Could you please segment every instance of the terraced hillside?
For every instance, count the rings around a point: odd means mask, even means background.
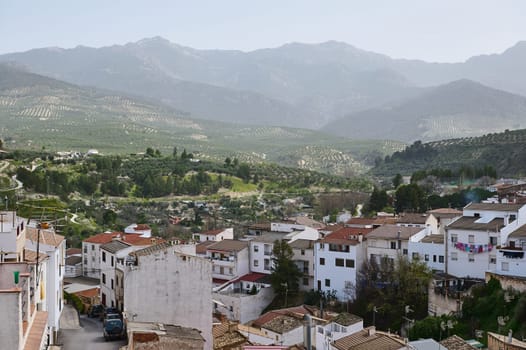
[[[184,148],[201,158],[223,161],[226,157],[237,157],[240,161],[255,162],[266,161],[341,174],[345,171],[360,172],[368,168],[376,157],[389,154],[404,147],[400,142],[375,141],[365,142],[344,139],[309,130],[278,127],[256,127],[223,123],[189,118],[187,114],[162,105],[155,101],[122,95],[118,93],[77,86],[19,70],[10,66],[0,65],[0,138],[4,139],[7,148],[85,151],[94,148],[105,153],[130,153],[143,151],[149,146],[169,155],[176,146],[180,151]]]
[[[434,169],[438,168],[456,170],[463,166],[469,166],[479,168],[486,166],[491,166],[496,169],[498,176],[526,176],[526,129],[507,131],[500,133],[493,133],[478,137],[458,138],[431,142],[423,144],[416,142],[401,152],[395,152],[370,171],[377,176],[392,176],[398,173],[409,175],[417,170]]]

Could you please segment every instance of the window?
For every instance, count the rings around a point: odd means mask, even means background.
[[[233,275],[233,268],[229,268],[229,275]]]
[[[408,250],[407,249],[403,249],[402,254],[404,255],[408,255]]]
[[[412,259],[415,260],[419,260],[419,254],[417,252],[413,252],[412,255]]]
[[[114,256],[111,256],[111,265],[113,268],[114,264]]]
[[[350,268],[354,268],[355,266],[355,261],[352,259],[346,259],[345,262],[346,263],[346,267]]]
[[[258,267],[259,265],[259,260],[255,259],[253,262],[254,267]]]
[[[320,259],[319,262],[320,260],[320,265],[325,265],[325,258],[320,258]]]
[[[473,262],[475,261],[474,254],[468,254],[468,260],[469,262]]]
[[[425,254],[425,259],[424,259],[427,263],[429,260],[429,254]]]
[[[308,286],[309,284],[309,278],[305,277],[303,279],[303,284],[304,286]]]
[[[502,271],[509,271],[509,263],[507,262],[502,262],[501,268],[502,266]]]
[[[84,250],[83,248],[84,253],[87,253],[88,249],[87,250],[87,246],[84,246]]]
[[[111,279],[111,288],[113,291],[114,287],[114,281],[115,280]]]
[[[490,255],[490,264],[496,264],[496,256],[492,255]]]
[[[95,249],[95,245],[91,245],[92,251],[96,250]]]
[[[302,256],[305,255],[305,250],[303,249],[301,249],[301,254]]]
[[[458,260],[458,256],[457,252],[452,252],[451,255],[451,259],[452,261],[456,261]]]
[[[220,272],[218,273],[223,274],[224,274],[224,268],[222,265],[220,268]]]
[[[255,245],[254,244],[253,250],[254,252],[258,252],[259,250],[259,246]]]
[[[117,277],[115,281],[117,287],[118,285],[119,287],[119,277]]]
[[[324,243],[320,243],[320,250],[323,250],[324,248]]]
[[[396,249],[396,241],[391,241],[390,244],[390,248],[392,249]]]
[[[326,287],[330,287],[330,279],[325,279],[325,285]]]
[[[456,243],[458,240],[458,235],[456,234],[451,234],[451,241],[452,243]]]
[[[439,258],[439,263],[444,263],[444,256],[440,255]]]
[[[489,240],[489,244],[493,245],[497,245],[497,237],[490,237]]]
[[[509,223],[511,223],[516,220],[516,216],[515,214],[511,214],[509,217]]]
[[[474,243],[475,239],[474,240],[474,235],[469,235],[468,238],[468,243]]]
[[[270,259],[265,259],[264,262],[264,270],[268,270],[272,269],[269,267],[271,267],[270,263]]]
[[[435,255],[433,255],[433,262],[435,262],[436,264],[437,260],[437,256]]]
[[[102,283],[105,284],[106,282],[106,277],[105,273],[102,273]]]
[[[335,266],[338,266],[343,267],[344,265],[344,259],[338,258],[336,258],[335,261]]]
[[[106,254],[103,250],[102,255],[102,261],[105,262],[106,262]]]
[[[87,265],[88,261],[86,257],[84,259],[84,265]]]

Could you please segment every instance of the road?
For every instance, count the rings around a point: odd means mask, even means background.
[[[102,323],[98,318],[89,318],[85,315],[81,315],[80,320],[81,329],[64,329],[60,331],[59,341],[63,346],[63,350],[116,350],[127,343],[126,340],[121,340],[105,341],[103,336]]]

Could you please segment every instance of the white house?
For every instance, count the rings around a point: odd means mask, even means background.
[[[316,342],[316,350],[330,350],[330,346],[331,342],[363,330],[363,319],[355,315],[347,313],[342,313],[325,324],[320,324],[316,326],[316,332],[315,336]]]
[[[98,279],[101,277],[100,272],[101,269],[100,264],[101,264],[100,247],[103,244],[109,243],[114,238],[121,234],[120,232],[107,232],[103,233],[97,234],[86,239],[82,241],[83,272],[83,276]]]
[[[53,228],[26,227],[26,248],[36,252],[37,250],[48,255],[48,267],[46,275],[46,299],[48,315],[48,326],[53,334],[59,330],[59,322],[63,307],[63,283],[65,271],[65,259],[66,241],[64,236],[56,234]],[[46,227],[42,223],[40,227]]]
[[[420,227],[411,227],[392,225],[383,225],[370,232],[367,236],[367,255],[369,259],[375,259],[379,263],[381,258],[385,257],[394,262],[401,256],[406,256],[409,260],[409,241],[411,237],[417,234],[425,235],[428,229]]]
[[[283,240],[286,234],[278,233],[266,233],[260,236],[256,236],[249,241],[250,257],[250,271],[258,273],[270,274],[272,267],[272,259],[273,245],[276,240]]]
[[[525,255],[526,249],[526,225],[523,225],[509,234],[506,241],[501,246],[497,248],[496,259],[497,257],[496,268],[496,273],[500,275],[526,278],[526,259]]]
[[[408,247],[408,256],[410,260],[417,260],[425,263],[433,271],[445,271],[445,254],[444,235],[440,234],[428,234],[427,230],[423,230],[409,238]]]
[[[462,215],[462,211],[450,208],[439,208],[437,209],[429,210],[427,213],[429,214],[426,221],[426,227],[430,230],[429,234],[440,234],[445,236],[445,227],[454,220]]]
[[[220,229],[212,230],[200,233],[194,233],[193,235],[193,239],[198,242],[211,241],[220,241],[226,239],[234,239],[234,235],[233,228],[228,228],[224,229]]]
[[[134,259],[126,268],[124,283],[124,313],[127,319],[139,322],[150,322],[179,325],[198,329],[205,340],[205,350],[213,349],[212,328],[212,263],[207,259],[178,253],[170,243],[161,243],[137,251],[130,254]]]
[[[119,253],[124,256],[128,255],[132,250],[133,246],[118,239],[114,239],[113,241],[100,246],[101,254],[101,261],[100,296],[101,304],[107,307],[116,307],[122,310],[122,305],[117,305],[116,290],[119,286],[119,282],[116,278],[116,274],[117,258]]]
[[[142,236],[143,237],[151,237],[152,233],[150,226],[146,224],[131,224],[124,229],[124,233],[129,234],[138,234]]]
[[[447,259],[446,272],[458,277],[484,278],[486,271],[496,271],[497,255],[496,247],[507,241],[509,234],[526,222],[526,206],[515,204],[489,203],[471,203],[463,209],[463,216],[450,223],[446,228],[447,238],[445,247]]]
[[[370,234],[371,229],[348,227],[344,227],[316,242],[314,255],[315,259],[315,271],[316,289],[325,292],[336,291],[336,297],[341,300],[351,300],[356,297],[357,273],[365,259],[365,247],[363,243],[365,235]]]
[[[215,242],[207,247],[206,256],[212,263],[212,276],[214,283],[222,284],[235,278],[248,274],[249,270],[249,255],[248,242],[228,239]]]
[[[314,287],[314,265],[315,267],[314,251],[315,241],[311,240],[302,239],[298,239],[288,244],[292,249],[294,255],[293,259],[296,264],[298,268],[303,274],[302,278],[300,282],[300,290],[307,291],[311,291]]]

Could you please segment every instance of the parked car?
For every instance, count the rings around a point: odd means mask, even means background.
[[[103,323],[103,334],[106,341],[113,339],[125,339],[126,335],[126,332],[123,321],[119,318],[115,318],[113,319],[105,319]]]
[[[121,311],[114,307],[106,307],[103,311],[103,312],[100,316],[101,320],[105,320],[107,317],[107,315],[114,314],[118,314],[120,319],[122,319]]]
[[[88,313],[88,317],[101,317],[104,311],[104,309],[103,305],[97,304],[96,305],[92,305],[89,309]]]

